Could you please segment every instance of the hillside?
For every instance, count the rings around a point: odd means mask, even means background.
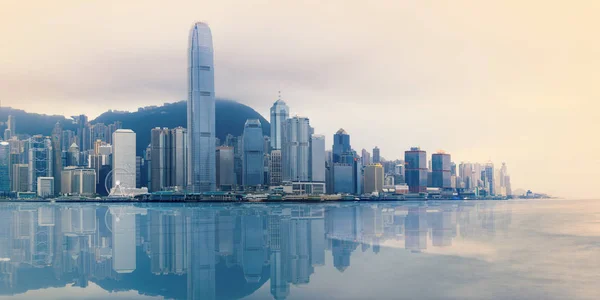
[[[181,101],[158,106],[141,108],[134,112],[107,111],[89,123],[99,123],[109,124],[120,120],[125,128],[131,129],[137,133],[137,153],[141,154],[150,142],[150,130],[155,127],[164,127],[173,128],[179,126],[186,127],[186,101]],[[268,135],[270,131],[270,124],[260,114],[250,107],[234,101],[218,99],[216,103],[216,137],[224,141],[227,134],[238,136],[242,134],[245,121],[249,119],[260,119],[263,129],[263,134]],[[54,125],[58,120],[62,123],[65,129],[74,129],[72,122],[63,116],[52,116],[30,113],[20,110],[3,107],[0,111],[0,121],[5,122],[10,114],[17,116],[16,126],[18,134],[39,134],[50,135]],[[7,126],[3,123],[0,127],[2,133]]]

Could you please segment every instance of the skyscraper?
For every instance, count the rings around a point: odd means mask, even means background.
[[[57,194],[61,191],[61,173],[63,164],[62,159],[62,128],[61,123],[57,122],[54,127],[52,132],[51,141],[52,145],[53,167],[54,187],[54,192]]]
[[[334,135],[334,140],[332,149],[333,157],[333,163],[338,163],[342,161],[342,154],[350,152],[352,150],[350,144],[350,137],[344,129],[340,128]]]
[[[243,156],[242,160],[243,164],[243,174],[242,179],[244,188],[255,187],[260,186],[264,184],[263,180],[264,178],[263,174],[264,164],[263,160],[264,152],[261,122],[257,119],[250,119],[245,122],[243,137]]]
[[[310,158],[310,176],[309,180],[315,182],[325,182],[326,180],[325,170],[326,170],[325,164],[326,160],[325,153],[325,137],[322,135],[313,134],[311,137],[310,150],[311,155]]]
[[[276,186],[281,185],[282,181],[282,155],[281,150],[272,150],[270,155],[269,166],[270,182],[268,183],[272,186]]]
[[[373,150],[373,159],[372,159],[374,164],[376,164],[381,162],[380,153],[380,149],[376,146]]]
[[[485,185],[488,189],[489,194],[492,195],[496,195],[495,182],[494,166],[492,162],[488,162],[485,166],[484,173],[485,176],[481,179],[484,179],[485,183]]]
[[[432,186],[445,189],[451,188],[451,158],[450,154],[439,152],[432,155]]]
[[[3,140],[0,144],[0,194],[7,193],[11,191],[11,174],[10,166],[11,168],[10,155],[10,144]]]
[[[384,172],[382,164],[372,164],[365,166],[364,171],[364,193],[370,194],[376,192],[382,192],[383,190]]]
[[[12,115],[9,115],[8,118],[7,125],[7,129],[11,130],[10,131],[10,137],[16,136],[16,117]]]
[[[207,24],[199,22],[193,25],[190,31],[188,55],[188,89],[187,112],[187,125],[189,145],[188,156],[188,191],[195,192],[212,191],[216,190],[215,129],[215,103],[214,80],[213,48],[211,31]]]
[[[426,192],[427,186],[427,175],[428,171],[427,164],[426,152],[421,150],[417,147],[412,147],[410,151],[405,151],[405,178],[406,182],[409,187],[409,193],[419,193]]]
[[[112,176],[114,188],[119,181],[121,188],[136,188],[136,133],[129,129],[118,129],[113,133],[112,158],[113,165],[112,166],[113,171]]]
[[[289,115],[289,108],[285,102],[279,98],[273,105],[270,110],[270,122],[271,138],[270,136],[271,148],[273,150],[281,150],[283,145],[282,144],[283,123],[288,119]]]
[[[188,138],[187,129],[182,127],[179,127],[172,129],[170,134],[171,138],[171,172],[170,177],[171,186],[184,189],[187,184],[187,174],[188,165],[187,161],[188,157],[187,153],[188,147]]]
[[[308,118],[295,116],[295,117],[287,119],[284,124],[282,157],[283,165],[283,181],[309,181],[309,161],[310,151],[309,147],[311,131]]]
[[[38,182],[38,177],[50,177],[53,175],[52,168],[53,167],[52,160],[52,148],[51,141],[49,138],[39,135],[35,135],[29,139],[28,143],[29,145],[29,157],[28,161],[29,163],[29,173],[28,177],[29,191],[37,192]]]
[[[159,191],[167,187],[171,186],[170,180],[171,164],[170,155],[171,157],[170,131],[166,128],[158,128],[158,127],[151,130],[151,159],[152,163],[151,168],[151,183],[152,191]]]
[[[366,149],[362,149],[361,154],[361,161],[362,165],[366,166],[367,165],[371,164],[371,155]]]
[[[217,189],[224,191],[228,191],[232,190],[235,184],[234,161],[234,148],[232,147],[223,146],[217,148],[216,158],[217,176]]]

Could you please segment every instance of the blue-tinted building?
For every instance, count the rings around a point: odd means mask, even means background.
[[[333,140],[334,140],[333,145],[333,163],[337,163],[342,162],[342,154],[348,153],[352,151],[350,144],[350,137],[348,133],[343,129],[339,129],[334,135]]]
[[[483,178],[490,195],[492,195],[492,196],[496,194],[495,185],[494,171],[494,167],[493,163],[490,162],[486,164],[484,171],[484,178]]]
[[[427,175],[428,171],[427,164],[426,152],[421,150],[417,147],[413,147],[410,151],[405,151],[405,178],[406,182],[409,187],[409,193],[421,193],[427,191]]]
[[[445,189],[451,188],[451,158],[450,154],[442,153],[436,153],[432,155],[432,186]]]
[[[10,192],[11,188],[11,184],[10,179],[11,179],[10,172],[11,163],[10,162],[10,143],[2,141],[4,142],[0,142],[0,194],[4,194]]]
[[[28,143],[29,147],[28,159],[29,163],[29,170],[28,179],[29,191],[33,192],[37,192],[37,181],[38,177],[52,177],[52,147],[50,138],[44,137],[40,135],[35,135],[29,139]]]
[[[188,191],[195,192],[216,191],[216,164],[215,125],[215,100],[214,77],[213,48],[211,31],[207,24],[199,22],[192,26],[189,37],[188,60],[188,93],[187,108],[188,156]]]
[[[336,194],[355,194],[355,189],[354,181],[355,175],[354,168],[351,164],[335,163],[333,166],[333,192]]]
[[[242,178],[242,182],[245,188],[255,188],[264,184],[264,173],[263,175],[264,167],[263,157],[264,155],[264,139],[262,133],[262,129],[260,121],[257,119],[250,119],[245,122],[243,137],[243,154],[242,161],[243,165],[242,170],[243,173]]]

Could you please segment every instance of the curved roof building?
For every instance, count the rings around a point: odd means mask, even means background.
[[[207,24],[199,22],[192,26],[189,37],[188,60],[188,87],[187,116],[187,126],[189,142],[188,157],[188,191],[193,192],[216,191],[215,132],[215,105],[213,48],[211,31]]]

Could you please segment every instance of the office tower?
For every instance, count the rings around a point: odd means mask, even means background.
[[[421,150],[417,147],[412,147],[410,151],[405,151],[405,178],[406,182],[409,187],[409,193],[422,193],[426,192],[427,188],[427,176],[428,172],[427,163],[426,152]]]
[[[296,116],[285,120],[283,128],[283,142],[282,146],[283,176],[284,181],[309,181],[309,161],[310,151],[309,147],[311,131],[308,118]]]
[[[473,188],[473,164],[466,162],[461,162],[458,167],[459,175],[463,184],[462,188],[466,189],[468,190]]]
[[[364,193],[370,194],[376,192],[382,192],[383,190],[384,173],[383,166],[377,163],[378,164],[373,164],[365,166],[364,171]]]
[[[355,194],[354,177],[354,170],[351,164],[338,163],[334,163],[332,168],[333,176],[333,193],[338,194]]]
[[[5,129],[3,137],[4,140],[6,140],[10,139],[12,135],[10,129],[6,128],[8,129]]]
[[[37,186],[36,190],[38,196],[43,198],[48,197],[54,196],[54,178],[52,177],[37,177]]]
[[[11,138],[17,134],[16,127],[16,117],[12,115],[9,115],[8,118],[7,124],[7,128],[10,132],[10,138]]]
[[[332,194],[334,193],[333,188],[333,155],[331,150],[326,150],[325,157],[326,155],[326,179],[325,183],[326,187],[326,193],[328,194]]]
[[[234,168],[236,175],[236,184],[237,186],[241,186],[243,181],[242,179],[243,175],[243,164],[242,160],[243,154],[243,136],[239,136],[236,138],[236,142],[234,146]]]
[[[69,148],[67,154],[67,159],[66,166],[79,166],[80,164],[80,159],[79,161],[80,155],[80,150],[77,144],[73,143]]]
[[[452,187],[451,178],[451,158],[450,154],[439,152],[432,155],[432,186],[444,189],[448,189]]]
[[[269,170],[270,178],[270,186],[277,186],[282,184],[282,175],[283,177],[282,171],[283,173],[282,166],[282,155],[281,150],[272,150],[270,156],[270,172]]]
[[[136,154],[136,133],[129,129],[118,129],[113,133],[112,158],[112,186],[116,187],[118,182],[121,188],[135,188],[136,184],[135,160]]]
[[[140,188],[142,187],[143,177],[142,170],[144,162],[142,157],[140,156],[136,156],[136,188]]]
[[[484,173],[484,177],[486,184],[485,186],[488,188],[488,191],[490,195],[496,195],[494,170],[494,166],[493,163],[489,162],[485,165]]]
[[[243,174],[242,181],[245,188],[261,186],[264,184],[263,179],[263,140],[261,122],[257,119],[250,119],[245,122],[243,137]]]
[[[97,124],[89,125],[89,137],[88,139],[89,145],[87,149],[94,149],[95,144],[98,140],[103,142],[107,142],[108,127],[103,123],[95,123]]]
[[[193,192],[216,191],[215,146],[215,102],[214,79],[213,50],[211,31],[207,24],[199,22],[193,25],[190,31],[188,55],[188,85],[187,118],[187,127],[189,139],[188,162],[189,166],[188,173],[188,191]]]
[[[405,166],[404,161],[400,160],[394,167],[394,173],[393,171],[394,179],[394,183],[397,184],[404,184],[405,182]]]
[[[96,194],[96,171],[93,169],[86,169],[82,168],[68,167],[61,172],[61,188],[60,192],[63,194],[68,194],[86,196],[90,197]]]
[[[171,175],[170,173],[171,181],[171,185],[180,189],[185,189],[187,182],[187,167],[188,169],[187,158],[188,140],[187,129],[181,127],[177,127],[171,130]]]
[[[75,133],[73,131],[69,130],[64,130],[62,131],[61,142],[61,148],[64,152],[64,150],[69,148],[72,144],[77,142],[75,137]]]
[[[309,181],[316,182],[326,182],[326,175],[325,173],[326,169],[325,162],[326,164],[325,149],[325,138],[323,135],[311,134],[310,149],[311,154],[310,159],[310,167],[311,165]]]
[[[381,163],[380,153],[380,149],[376,146],[373,150],[373,162],[374,164]]]
[[[350,137],[347,132],[343,129],[339,129],[336,133],[333,138],[334,140],[332,149],[333,157],[332,163],[338,163],[342,161],[342,154],[347,153],[352,151],[350,144]]]
[[[508,175],[505,176],[505,181],[506,195],[510,197],[513,195],[510,181],[510,176]]]
[[[16,192],[25,192],[29,190],[28,178],[29,172],[29,168],[28,164],[12,164],[12,171],[11,175],[12,183],[11,181],[12,186],[11,191]]]
[[[371,163],[371,155],[366,149],[362,149],[361,154],[361,162],[363,166],[370,165]]]
[[[11,177],[15,176],[11,176],[10,145],[7,141],[2,141],[0,144],[0,194],[5,194],[11,191]]]
[[[76,132],[77,138],[77,144],[83,151],[87,150],[85,148],[88,144],[89,138],[88,121],[88,117],[84,115],[80,115],[78,116],[73,116],[74,121],[77,126]]]
[[[271,132],[270,141],[272,150],[281,150],[283,146],[283,130],[284,122],[288,119],[289,115],[289,109],[285,102],[279,98],[273,105],[270,110],[270,128]]]
[[[52,159],[52,150],[51,141],[49,138],[39,135],[35,135],[29,139],[28,143],[29,153],[28,157],[29,165],[29,175],[28,177],[29,191],[37,192],[38,182],[38,177],[51,177],[53,174],[52,170],[53,166]]]
[[[217,188],[222,191],[232,191],[235,184],[234,159],[234,147],[229,147],[224,146],[217,148],[216,158],[217,178]]]
[[[151,191],[159,191],[171,186],[170,178],[171,168],[171,138],[169,128],[155,128],[151,130],[151,159],[152,163],[151,178]]]
[[[54,192],[59,193],[61,184],[60,181],[61,177],[61,173],[63,165],[62,158],[62,128],[61,123],[57,122],[54,127],[52,132],[51,139],[52,146],[53,166],[53,170],[54,184],[55,184],[54,188]]]

